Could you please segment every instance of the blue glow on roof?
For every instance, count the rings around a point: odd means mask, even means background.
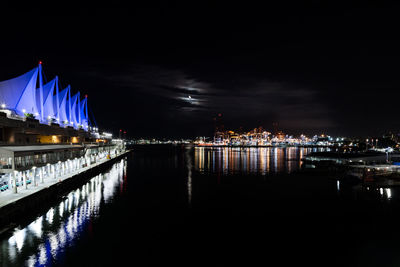
[[[15,78],[0,82],[0,104],[7,109],[12,111],[17,115],[23,117],[25,113],[31,113],[42,123],[47,123],[52,119],[56,119],[61,126],[72,126],[77,129],[80,124],[84,130],[88,130],[89,122],[87,111],[87,97],[81,100],[79,91],[72,98],[70,85],[60,92],[59,91],[58,77],[56,77],[45,85],[42,85],[42,78],[41,65]],[[36,84],[39,80],[39,85]]]

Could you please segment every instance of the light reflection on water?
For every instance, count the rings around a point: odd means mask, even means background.
[[[194,160],[195,170],[205,173],[220,173],[225,175],[228,174],[256,174],[263,175],[281,173],[290,173],[301,168],[302,163],[301,159],[309,153],[316,152],[329,151],[329,148],[316,148],[294,147],[217,147],[213,148],[207,147],[195,147]]]
[[[90,231],[89,227],[93,219],[98,218],[101,203],[109,203],[119,188],[124,192],[126,172],[126,162],[122,160],[114,165],[107,173],[97,175],[81,187],[71,192],[62,200],[26,226],[18,227],[14,229],[12,235],[8,238],[3,237],[1,241],[0,262],[1,266],[46,266],[51,265],[59,260],[67,247],[73,246],[83,233]]]
[[[363,187],[359,186],[357,189],[358,191],[364,193],[362,194],[368,195],[380,200],[387,201],[399,201],[400,199],[400,188],[398,187],[388,187],[384,188],[380,187]],[[340,192],[340,188],[338,186],[338,192]]]
[[[202,174],[211,173],[221,175],[239,175],[244,177],[247,175],[254,175],[289,174],[301,169],[303,163],[301,159],[311,152],[318,152],[329,151],[329,148],[282,147],[247,147],[243,148],[237,147],[194,147],[194,169]],[[337,193],[343,195],[352,194],[354,198],[367,198],[378,199],[384,201],[390,201],[396,198],[400,197],[400,188],[387,188],[377,187],[371,188],[365,187],[360,184],[354,187],[346,183],[342,184],[341,180],[337,180],[332,184]],[[188,178],[188,192],[190,192],[192,180]],[[187,159],[188,163],[192,159]]]
[[[329,219],[321,223],[325,228],[335,229],[337,222],[342,232],[339,232],[340,248],[344,244],[357,244],[357,238],[352,239],[354,229],[359,226],[348,220],[341,220],[342,216],[330,223],[331,214],[349,214],[361,206],[355,205],[366,198],[367,210],[383,208],[382,203],[398,202],[400,196],[399,188],[370,188],[350,186],[340,180],[330,180],[317,176],[311,181],[302,173],[292,173],[291,179],[262,179],[246,179],[256,187],[267,180],[268,184],[256,190],[235,181],[226,188],[224,183],[201,183],[202,179],[216,179],[224,175],[239,174],[239,179],[245,179],[254,174],[285,173],[293,172],[301,166],[300,158],[314,150],[303,148],[238,148],[228,149],[224,148],[212,149],[187,147],[183,153],[180,149],[172,156],[168,153],[163,154],[158,151],[135,157],[133,173],[141,174],[132,180],[134,190],[129,194],[132,199],[126,198],[115,206],[107,205],[112,215],[105,213],[104,203],[116,202],[118,194],[123,194],[127,189],[126,163],[122,162],[107,173],[95,177],[78,189],[69,193],[65,198],[52,206],[38,217],[13,231],[13,235],[2,238],[0,250],[0,266],[50,266],[54,263],[63,262],[63,258],[78,259],[71,266],[100,266],[96,264],[79,265],[83,254],[91,262],[107,262],[105,258],[111,259],[115,266],[140,266],[149,265],[149,258],[155,263],[170,263],[165,259],[178,252],[178,259],[186,255],[185,263],[204,258],[209,262],[202,246],[205,240],[220,244],[214,249],[220,253],[222,247],[229,248],[221,254],[221,262],[236,260],[225,255],[243,254],[246,259],[254,257],[253,249],[249,254],[242,250],[234,250],[234,247],[250,246],[248,230],[254,227],[257,238],[259,233],[268,240],[279,243],[283,239],[293,238],[292,234],[281,237],[289,228],[304,234],[305,238],[316,239],[316,247],[326,247],[327,243],[321,243],[319,230],[314,234],[311,230],[325,213]],[[287,227],[287,215],[291,212],[306,222],[298,227]],[[260,217],[263,223],[256,224],[245,215],[237,216],[235,214],[250,214],[251,218],[259,213],[259,209],[268,211],[265,221]],[[164,214],[164,210],[168,211],[166,219],[175,217],[171,234],[165,234],[165,220],[160,220]],[[236,244],[229,238],[224,242],[213,238],[221,235],[221,231],[230,236],[237,231],[239,238]],[[118,216],[119,212],[134,209],[136,219],[141,218],[137,224],[129,219],[128,215]],[[218,219],[233,227],[224,229],[206,221],[214,222],[218,211],[222,211]],[[254,252],[261,248],[265,251],[270,250],[269,246],[259,247],[259,242],[255,242]],[[182,214],[195,214],[189,221],[182,220]],[[171,239],[179,240],[180,247],[171,246]],[[90,246],[84,246],[86,238],[91,236],[96,237],[89,242]],[[115,264],[116,259],[125,260],[130,264]],[[156,250],[161,252],[150,255],[142,252]],[[379,204],[371,208],[372,199],[377,199]],[[180,183],[176,192],[176,176],[186,187]],[[148,264],[134,264],[137,259],[142,260]],[[306,223],[310,225],[309,231],[303,231]],[[103,221],[105,228],[99,227],[98,221]],[[209,205],[222,208],[208,210]],[[119,218],[126,218],[126,223],[120,223]],[[92,221],[101,216],[108,219]],[[165,183],[167,178],[173,181],[169,184]],[[211,172],[222,175],[206,175]],[[175,198],[181,192],[183,197]],[[239,199],[243,205],[236,205]],[[361,199],[356,203],[352,199]],[[279,219],[281,213],[286,215]],[[329,242],[331,238],[323,238]],[[148,201],[154,198],[158,201]],[[126,227],[114,228],[121,225]],[[188,206],[187,210],[181,206]],[[353,251],[346,247],[346,251]]]

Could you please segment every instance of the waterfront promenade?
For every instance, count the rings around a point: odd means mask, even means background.
[[[106,157],[100,159],[88,166],[76,169],[71,171],[66,174],[56,176],[56,178],[50,177],[44,177],[43,182],[39,182],[35,185],[33,184],[29,184],[26,189],[25,186],[18,186],[18,193],[14,193],[12,189],[9,189],[3,192],[0,192],[0,209],[10,204],[12,204],[26,197],[39,192],[40,191],[48,188],[54,185],[69,179],[102,164],[106,162],[122,155],[130,151],[126,151],[119,154],[112,155],[108,160]]]

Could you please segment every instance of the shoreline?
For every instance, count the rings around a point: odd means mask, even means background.
[[[38,212],[50,203],[55,201],[70,191],[84,184],[94,176],[108,169],[117,161],[129,156],[133,150],[127,150],[127,151],[117,156],[85,170],[41,189],[28,195],[20,197],[0,207],[0,236],[8,232],[9,230],[18,225],[17,222],[23,222],[25,218],[23,217],[30,217]]]

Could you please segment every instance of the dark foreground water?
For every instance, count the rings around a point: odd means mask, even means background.
[[[302,158],[311,149],[279,148],[216,149],[166,146],[137,146],[130,158],[116,164],[107,172],[95,177],[85,185],[53,203],[43,203],[43,211],[34,216],[28,215],[27,219],[9,233],[0,237],[0,266],[233,266],[396,266],[400,266],[400,193],[398,188],[371,188],[342,184],[324,174],[300,172]]]

